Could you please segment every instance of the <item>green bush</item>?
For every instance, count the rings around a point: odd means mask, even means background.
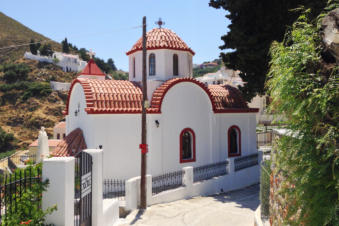
[[[322,43],[320,30],[317,26],[317,21],[309,21],[306,11],[293,25],[291,31],[287,33],[284,42],[273,42],[271,49],[272,62],[271,61],[268,85],[269,93],[272,99],[270,108],[287,118],[288,127],[292,132],[293,136],[284,136],[279,141],[275,160],[276,170],[281,172],[284,179],[278,192],[284,197],[284,205],[288,207],[286,216],[282,225],[306,225],[310,226],[329,225],[338,225],[339,219],[339,154],[338,150],[339,130],[339,116],[338,112],[339,96],[338,88],[339,74],[338,64],[327,63],[322,54],[325,50]]]
[[[3,79],[4,81],[8,83],[12,83],[18,81],[23,81],[27,79],[28,75],[28,74],[31,70],[29,66],[23,63],[21,64],[7,64],[3,66],[2,71],[4,72]]]
[[[260,195],[261,213],[261,217],[263,218],[268,219],[269,215],[269,211],[270,191],[270,177],[271,171],[270,164],[271,166],[271,161],[264,161],[261,166],[260,181]]]
[[[3,219],[2,224],[5,225],[19,225],[24,224],[38,226],[42,226],[46,225],[45,220],[46,216],[56,210],[58,208],[55,206],[51,207],[44,211],[41,207],[42,201],[41,197],[43,192],[46,191],[49,183],[48,180],[42,182],[38,181],[34,181],[31,185],[26,187],[22,192],[23,192],[20,198],[16,193],[12,194],[12,200],[15,200],[15,202],[11,202],[7,204],[6,209],[7,209],[6,214],[1,218]],[[34,166],[30,166],[32,174],[32,177],[36,177],[38,172],[41,172],[41,164]],[[14,176],[16,180],[20,179],[19,175],[22,170],[21,175],[24,175],[24,170],[28,171],[26,167],[26,169],[16,169]],[[7,198],[6,196],[2,198]],[[8,183],[9,181],[4,182]],[[13,180],[13,174],[12,177]]]
[[[4,152],[10,150],[12,147],[13,149],[14,135],[10,133],[6,133],[0,126],[0,152]]]

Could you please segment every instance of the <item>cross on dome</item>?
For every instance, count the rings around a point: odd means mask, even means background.
[[[163,21],[162,20],[160,17],[159,20],[154,23],[157,24],[159,27],[160,29],[162,26],[163,25],[166,23]]]
[[[89,52],[86,53],[90,56],[90,59],[94,58],[92,57],[95,56],[95,52],[91,51],[93,50],[91,48]]]

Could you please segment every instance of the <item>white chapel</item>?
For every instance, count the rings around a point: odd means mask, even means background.
[[[236,157],[249,155],[257,152],[256,141],[256,113],[259,109],[249,108],[238,89],[228,85],[206,85],[192,78],[192,59],[195,53],[178,35],[169,29],[159,27],[147,32],[147,95],[150,105],[147,111],[147,143],[149,147],[147,157],[147,174],[158,175],[179,170],[186,166],[196,167],[221,161]],[[141,142],[142,60],[142,39],[140,38],[127,53],[129,61],[129,81],[115,80],[106,80],[105,75],[91,59],[85,68],[72,83],[69,91],[67,104],[64,113],[66,117],[66,138],[61,141],[53,152],[52,156],[73,156],[82,150],[88,148],[98,148],[103,149],[103,178],[127,179],[140,175],[140,164],[141,152],[138,146]]]

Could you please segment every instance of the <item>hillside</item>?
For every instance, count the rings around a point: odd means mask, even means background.
[[[77,74],[73,72],[63,72],[59,67],[52,64],[42,63],[35,61],[23,59],[23,55],[25,51],[29,51],[29,46],[22,46],[20,47],[0,50],[0,137],[3,132],[13,134],[15,139],[11,146],[2,144],[3,140],[0,138],[0,147],[6,147],[0,151],[7,151],[12,148],[24,148],[37,138],[40,127],[45,126],[50,138],[51,137],[53,125],[63,119],[62,111],[65,105],[67,93],[57,92],[51,90],[49,81],[70,82]],[[46,40],[50,39],[34,31],[0,12],[0,48],[12,45],[18,45],[28,43],[33,39],[36,41]],[[14,67],[10,69],[14,75],[19,74],[24,70],[26,74],[26,76],[15,81],[6,81],[4,78],[6,67]],[[61,44],[53,41],[49,41],[54,51],[61,51]]]
[[[0,12],[0,48],[9,46],[30,43],[31,39],[33,39],[36,41],[48,40],[52,47],[54,51],[61,51],[61,44],[53,41],[52,40],[38,33],[33,31],[27,27],[13,19]],[[22,46],[20,47],[0,50],[0,64],[6,61],[20,59],[23,55],[25,51],[29,51],[29,46]]]

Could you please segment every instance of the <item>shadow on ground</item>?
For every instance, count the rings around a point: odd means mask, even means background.
[[[215,195],[212,196],[214,199],[223,203],[229,202],[233,202],[237,204],[239,208],[246,208],[250,209],[254,211],[256,210],[260,203],[259,198],[259,184],[255,184],[244,189],[228,192]]]

